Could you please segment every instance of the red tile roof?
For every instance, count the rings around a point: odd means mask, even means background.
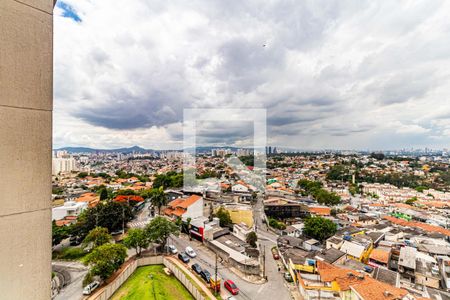
[[[450,231],[449,229],[445,229],[441,227],[428,224],[420,222],[412,221],[408,221],[403,219],[397,218],[390,216],[385,216],[384,218],[392,223],[403,226],[408,227],[413,227],[422,229],[426,231],[434,232],[443,234],[447,236],[450,236]]]

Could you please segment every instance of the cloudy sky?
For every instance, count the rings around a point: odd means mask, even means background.
[[[305,149],[333,148],[338,149],[393,149],[415,147],[450,148],[450,1],[343,1],[230,1],[68,0],[60,1],[54,10],[54,147],[79,146],[107,148],[137,145],[156,149],[181,148],[183,135],[183,110],[190,108],[265,108],[267,113],[267,142],[273,145]],[[251,145],[253,129],[250,123],[218,120],[200,127],[205,143]]]

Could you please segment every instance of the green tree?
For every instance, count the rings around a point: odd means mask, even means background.
[[[83,247],[85,248],[91,245],[92,245],[92,248],[95,248],[107,243],[111,241],[112,237],[109,233],[107,228],[101,227],[96,227],[90,231],[84,239],[83,242]]]
[[[246,241],[251,247],[256,248],[257,244],[256,246],[257,238],[257,234],[253,231],[249,233],[248,233],[246,237]]]
[[[80,178],[84,178],[88,176],[88,173],[86,172],[82,172],[78,173],[77,177]]]
[[[130,206],[126,203],[120,203],[111,201],[104,203],[100,203],[96,206],[85,210],[78,216],[77,223],[73,227],[73,235],[76,235],[80,237],[84,237],[93,229],[98,226],[107,228],[109,232],[114,232],[122,229],[122,226],[133,218],[133,214]]]
[[[146,233],[144,229],[138,228],[133,228],[128,231],[128,235],[127,236],[124,240],[123,242],[126,247],[130,249],[130,248],[134,248],[137,256],[141,255],[142,250],[148,248],[148,247],[150,243],[150,239],[148,235]]]
[[[340,196],[333,192],[329,192],[323,189],[318,189],[313,195],[314,198],[318,203],[323,204],[330,206],[340,204],[341,200]]]
[[[177,225],[165,218],[160,216],[157,216],[146,225],[145,230],[146,235],[148,236],[150,240],[155,242],[161,245],[164,250],[167,242],[167,238],[172,234],[178,235],[179,231],[179,227]]]
[[[101,200],[106,200],[108,197],[108,193],[106,189],[107,188],[103,188],[102,190],[101,188],[99,195],[100,193],[100,200],[103,201]]]
[[[71,232],[71,227],[69,226],[57,226],[55,220],[53,220],[52,223],[52,244],[53,246],[57,245],[63,240],[69,237],[69,236]]]
[[[83,258],[83,263],[91,267],[89,272],[90,276],[100,276],[103,280],[109,277],[122,265],[125,260],[127,256],[127,251],[125,246],[121,244],[112,244],[108,243],[100,246],[96,248],[89,254]]]
[[[230,225],[232,222],[229,212],[221,206],[217,211],[215,214],[215,217],[219,218],[219,222],[221,227],[225,227]]]
[[[412,205],[418,200],[417,197],[415,197],[415,196],[411,198],[406,200],[405,203],[405,204]]]
[[[304,234],[320,241],[322,241],[330,237],[336,233],[337,227],[335,223],[330,220],[320,217],[313,217],[306,219],[304,224],[305,226],[303,230]]]
[[[298,181],[298,185],[305,193],[303,194],[309,195],[313,193],[319,189],[323,186],[321,182],[317,181],[312,181],[305,179],[301,179]]]
[[[150,200],[153,206],[158,207],[158,213],[160,216],[161,212],[161,207],[167,205],[168,200],[167,196],[164,192],[162,185],[161,187],[152,189],[151,198],[151,200]]]

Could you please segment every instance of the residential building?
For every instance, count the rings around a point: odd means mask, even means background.
[[[197,195],[192,195],[187,198],[179,198],[172,201],[168,203],[167,207],[164,211],[164,214],[174,219],[181,217],[183,221],[189,218],[193,219],[203,216],[203,206],[204,202],[202,197]]]
[[[82,202],[66,201],[63,206],[56,207],[52,208],[52,220],[60,220],[65,218],[68,216],[78,216],[82,211],[88,207],[88,203],[86,202]]]

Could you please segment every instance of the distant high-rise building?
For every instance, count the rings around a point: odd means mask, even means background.
[[[52,159],[52,174],[55,175],[62,173],[69,173],[77,170],[76,162],[74,158],[72,157],[62,158],[58,158],[58,157]]]

